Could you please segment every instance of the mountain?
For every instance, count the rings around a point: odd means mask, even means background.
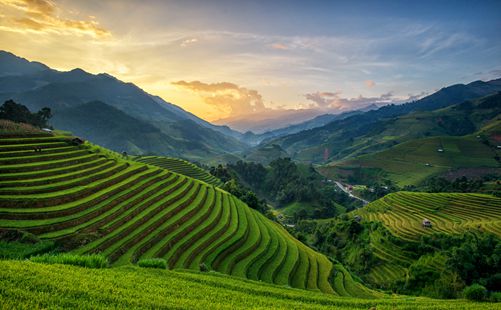
[[[0,100],[12,99],[34,110],[47,106],[52,109],[54,116],[52,121],[59,128],[71,131],[104,146],[120,151],[124,149],[140,154],[149,153],[163,155],[181,156],[197,160],[201,160],[242,151],[248,146],[236,138],[240,135],[226,127],[213,125],[158,97],[150,95],[132,83],[125,83],[107,74],[91,74],[79,69],[63,72],[53,70],[39,63],[28,61],[6,52],[0,52],[0,57],[3,61],[0,67]],[[156,128],[155,134],[149,136],[148,141],[138,142],[127,128],[134,128],[140,134],[139,126],[152,133],[150,126]],[[97,125],[97,120],[111,123]],[[111,120],[112,116],[117,116],[117,120]],[[99,132],[97,128],[109,130]],[[96,103],[88,104],[99,100],[99,107]],[[115,129],[110,128],[113,122]],[[104,113],[110,113],[109,117]]]
[[[489,174],[496,174],[501,175],[501,150],[497,148],[501,141],[501,92],[473,101],[467,101],[447,108],[426,112],[415,112],[392,120],[387,130],[380,134],[388,139],[393,136],[399,141],[407,141],[377,152],[371,153],[344,160],[336,161],[320,168],[321,172],[330,178],[345,180],[350,183],[361,184],[368,184],[378,181],[382,183],[385,179],[390,180],[399,186],[412,185],[419,185],[429,177],[435,176],[478,177]]]
[[[61,110],[53,119],[52,124],[57,128],[71,128],[74,134],[83,137],[92,141],[97,141],[101,145],[117,151],[125,151],[131,154],[141,153],[144,149],[152,153],[159,153],[167,151],[172,154],[178,154],[186,148],[182,140],[177,140],[164,133],[158,128],[145,121],[132,117],[118,109],[99,101],[91,101],[93,102],[84,103],[77,106]],[[124,135],[128,138],[123,139]]]
[[[38,62],[31,62],[23,58],[18,57],[11,53],[3,51],[0,51],[0,76],[17,76],[27,74],[31,74],[50,69],[46,66]]]
[[[221,119],[214,121],[215,124],[224,124],[229,126],[232,128],[242,132],[250,131],[259,134],[288,126],[292,124],[297,124],[317,116],[322,113],[320,111],[313,109],[292,109],[282,110],[268,109],[262,112],[259,112],[248,115],[234,116]]]
[[[418,126],[427,127],[418,120],[410,122],[415,127],[410,127],[402,117],[398,122],[400,127],[394,126],[397,119],[412,112],[423,112],[435,110],[501,91],[501,79],[486,82],[478,81],[466,85],[460,84],[444,88],[435,93],[420,100],[400,105],[390,105],[342,119],[333,121],[324,126],[269,140],[265,144],[277,144],[293,157],[293,159],[306,162],[320,162],[331,161],[344,159],[363,154],[383,150],[406,140],[400,138],[406,132],[410,132],[409,137],[423,137],[436,134],[422,127],[417,134],[412,134]],[[451,127],[457,127],[457,123]]]
[[[355,111],[344,112],[336,114],[326,114],[320,110],[314,109],[294,109],[280,110],[268,109],[266,111],[243,116],[232,117],[216,120],[215,123],[220,124],[225,124],[233,128],[243,132],[252,132],[256,134],[256,140],[263,140],[272,137],[282,135],[283,132],[290,134],[303,130],[325,125],[327,122],[322,121],[338,119],[340,115],[349,115]],[[379,108],[376,104],[372,104],[356,111],[359,112],[365,112]],[[269,134],[274,132],[278,134]]]
[[[300,132],[306,130],[315,128],[323,126],[335,120],[343,119],[353,115],[359,114],[363,112],[362,110],[356,110],[337,114],[324,114],[317,116],[312,119],[305,121],[301,123],[273,130],[257,135],[252,135],[252,138],[244,138],[244,142],[245,141],[251,144],[257,144],[271,139],[280,137]]]

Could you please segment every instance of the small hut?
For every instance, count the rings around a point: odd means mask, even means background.
[[[362,218],[360,215],[355,215],[354,218],[355,221],[359,223],[361,222]]]
[[[432,226],[432,224],[430,220],[425,218],[424,220],[423,218],[422,226],[426,228],[431,228]]]
[[[70,141],[73,143],[71,144],[76,145],[81,145],[85,143],[85,140],[82,139],[78,137],[76,137]]]

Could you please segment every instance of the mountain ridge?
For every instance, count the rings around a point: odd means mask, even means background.
[[[34,110],[47,106],[52,109],[54,115],[53,122],[63,129],[71,131],[86,138],[90,138],[99,144],[113,148],[113,145],[105,143],[104,139],[99,136],[86,136],[85,131],[70,122],[59,119],[64,115],[68,119],[71,112],[78,106],[97,101],[117,109],[131,117],[130,121],[147,122],[159,129],[163,134],[171,137],[171,141],[179,142],[164,148],[159,148],[153,145],[136,150],[139,154],[154,153],[161,155],[168,155],[179,156],[183,150],[188,150],[190,144],[201,147],[195,151],[200,154],[191,159],[197,160],[204,159],[203,152],[210,157],[239,152],[247,148],[246,144],[238,140],[238,134],[227,127],[215,126],[176,106],[146,92],[135,84],[128,82],[124,82],[106,73],[92,74],[78,68],[68,71],[57,71],[39,63],[31,62],[7,52],[2,52],[3,62],[0,73],[0,100],[12,99]],[[127,132],[116,135],[115,139],[128,140]],[[86,115],[87,119],[99,118],[99,111],[93,110],[93,115]],[[202,141],[190,140],[190,134],[205,139]],[[13,70],[18,70],[21,74],[13,75]],[[184,157],[190,157],[191,153],[185,153]],[[163,140],[157,144],[166,145]],[[73,115],[75,119],[81,115]],[[176,148],[181,150],[173,152]]]
[[[318,163],[322,162],[343,159],[352,153],[351,149],[374,147],[373,151],[392,146],[397,142],[393,139],[381,141],[371,140],[371,137],[384,131],[390,120],[417,111],[428,111],[435,110],[460,103],[464,101],[478,98],[501,91],[501,78],[487,82],[477,81],[467,84],[458,84],[443,88],[435,93],[419,100],[399,105],[393,104],[338,120],[333,121],[323,126],[307,130],[266,141],[265,144],[277,144],[297,160],[301,161]],[[328,156],[325,158],[326,152]]]

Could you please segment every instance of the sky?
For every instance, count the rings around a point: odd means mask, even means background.
[[[222,123],[240,119],[270,118],[297,112],[310,116],[323,113],[335,113],[362,108],[370,104],[399,103],[417,99],[448,85],[501,77],[501,1],[282,1],[181,0],[177,1],[145,0],[0,0],[0,48],[25,58],[42,62],[53,68],[66,71],[78,67],[92,73],[106,72],[126,82],[132,82],[152,94],[157,95],[207,120]]]

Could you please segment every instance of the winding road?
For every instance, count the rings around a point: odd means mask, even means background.
[[[335,184],[343,191],[351,197],[358,200],[363,201],[361,202],[365,205],[369,203],[370,202],[360,197],[354,195],[350,192],[348,188],[347,188],[341,183],[337,181],[334,181]]]

